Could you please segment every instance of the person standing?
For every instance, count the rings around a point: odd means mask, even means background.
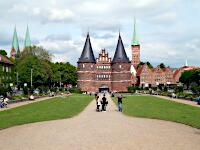
[[[100,111],[100,107],[101,103],[100,102],[98,94],[95,99],[96,99],[96,111]]]
[[[118,100],[118,108],[119,112],[122,112],[122,98],[124,98],[121,93],[117,98]]]
[[[106,106],[108,103],[107,99],[106,98],[104,93],[101,103],[102,105],[102,111],[106,111]]]

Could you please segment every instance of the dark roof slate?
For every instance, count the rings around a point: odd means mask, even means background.
[[[87,36],[83,50],[81,56],[78,61],[78,63],[85,62],[95,63],[96,62],[92,48],[90,40],[89,32],[87,35]]]
[[[125,50],[124,47],[121,37],[120,33],[119,35],[118,41],[117,45],[113,60],[112,59],[112,63],[121,62],[130,62],[129,58],[128,58]]]

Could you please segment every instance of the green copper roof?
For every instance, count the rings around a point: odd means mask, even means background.
[[[140,45],[137,35],[136,28],[136,21],[134,17],[134,28],[133,39],[131,44],[134,45]]]
[[[15,27],[14,31],[12,45],[12,49],[13,47],[16,52],[17,52],[19,48],[19,46],[17,34],[16,27]]]
[[[30,38],[29,29],[27,25],[26,35],[25,36],[25,40],[24,47],[27,48],[29,54],[30,52],[31,42]]]

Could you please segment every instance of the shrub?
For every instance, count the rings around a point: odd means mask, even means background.
[[[28,95],[28,87],[26,85],[23,89],[23,91],[24,95]]]
[[[7,88],[6,88],[2,86],[0,86],[0,95],[4,96],[5,98],[7,95]]]
[[[76,87],[73,87],[69,89],[69,92],[72,93],[81,93],[80,89]]]

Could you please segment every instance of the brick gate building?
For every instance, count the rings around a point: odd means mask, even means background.
[[[130,71],[131,63],[128,57],[127,56],[120,34],[119,35],[118,41],[115,53],[113,59],[111,59],[105,49],[101,50],[100,54],[99,54],[98,58],[95,59],[93,52],[89,34],[87,34],[87,36],[83,50],[81,56],[78,61],[78,71],[77,69],[78,79],[77,84],[78,88],[82,91],[92,92],[103,91],[127,91],[127,87],[132,84],[131,83],[131,73]]]

